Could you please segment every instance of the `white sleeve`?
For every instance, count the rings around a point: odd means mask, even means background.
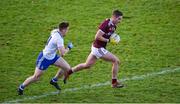
[[[58,49],[64,47],[64,39],[60,36],[58,35],[60,34],[58,34],[56,42],[57,46]]]

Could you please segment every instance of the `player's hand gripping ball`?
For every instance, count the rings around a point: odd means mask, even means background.
[[[114,33],[113,33],[110,38],[110,43],[114,44],[114,45],[119,43],[120,41],[120,36],[118,34]]]

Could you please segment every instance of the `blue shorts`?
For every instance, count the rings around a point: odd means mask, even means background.
[[[41,70],[45,70],[51,65],[55,63],[55,62],[61,57],[57,55],[53,58],[55,59],[50,60],[46,59],[43,55],[43,52],[40,52],[38,57],[36,61],[36,67],[40,69]]]

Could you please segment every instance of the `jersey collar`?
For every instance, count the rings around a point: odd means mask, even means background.
[[[57,31],[62,38],[63,38],[63,37],[59,30]]]
[[[115,25],[112,21],[111,17],[110,19],[110,23],[111,25]]]

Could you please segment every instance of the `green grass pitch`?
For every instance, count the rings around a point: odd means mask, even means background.
[[[121,43],[115,46],[109,44],[107,49],[119,57],[121,64],[120,71],[118,75],[120,79],[161,71],[167,68],[172,70],[180,67],[180,0],[1,0],[0,3],[0,101],[1,103],[33,96],[40,96],[46,93],[57,91],[49,84],[49,80],[55,75],[57,68],[52,66],[45,72],[40,81],[29,86],[25,90],[25,96],[18,96],[16,92],[18,85],[24,81],[29,76],[33,74],[35,66],[35,62],[39,52],[43,49],[52,28],[58,25],[58,23],[65,20],[70,22],[70,29],[65,40],[65,45],[70,40],[74,43],[74,47],[71,52],[64,57],[72,67],[73,66],[85,61],[86,58],[90,51],[91,44],[94,38],[98,26],[105,18],[109,18],[113,9],[118,9],[124,12],[124,17],[122,23],[118,25],[117,30],[121,37]],[[129,80],[122,82],[128,86],[121,89],[113,89],[108,85],[96,87],[89,89],[81,89],[77,91],[68,91],[63,93],[26,100],[19,101],[25,103],[97,103],[126,103],[131,102],[140,103],[180,103],[180,71],[174,72],[152,77],[148,77],[142,80]],[[91,85],[111,81],[111,63],[100,60],[89,70],[83,71],[73,74],[65,85],[59,80],[62,90],[74,88],[79,88],[85,85]]]

